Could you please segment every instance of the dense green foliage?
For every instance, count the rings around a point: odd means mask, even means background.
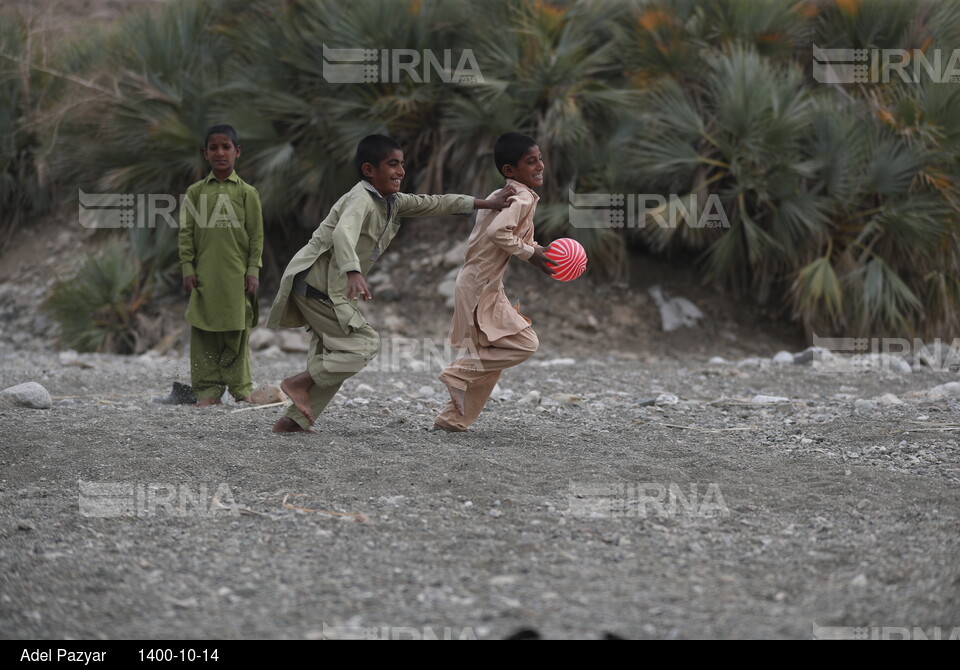
[[[957,213],[960,178],[960,84],[929,81],[837,85],[818,83],[811,74],[812,48],[902,49],[931,55],[940,49],[945,66],[960,37],[960,2],[953,0],[641,0],[612,2],[296,0],[280,3],[237,0],[171,1],[155,12],[131,14],[99,40],[80,37],[64,48],[57,69],[78,75],[59,84],[57,94],[38,101],[26,81],[46,75],[22,67],[30,55],[22,23],[3,21],[0,65],[0,226],[17,226],[48,203],[51,171],[68,194],[79,184],[89,191],[179,193],[206,171],[198,150],[203,131],[213,121],[235,124],[244,143],[239,172],[262,192],[271,253],[282,262],[297,248],[330,206],[357,179],[350,161],[358,138],[375,131],[394,135],[407,150],[407,191],[486,194],[501,182],[490,160],[494,138],[511,129],[536,136],[548,167],[537,224],[544,237],[578,237],[587,247],[597,277],[617,277],[627,254],[641,250],[699,262],[705,279],[760,302],[778,304],[810,334],[960,336],[960,250]],[[568,221],[567,193],[654,194],[719,198],[729,227],[661,226],[650,213],[633,228],[574,229]],[[395,82],[329,83],[324,76],[323,47],[445,52],[471,51],[484,81],[451,84],[432,71],[428,82],[400,75]],[[174,259],[173,237],[167,234],[155,253],[158,259]],[[44,145],[60,147],[47,169]]]

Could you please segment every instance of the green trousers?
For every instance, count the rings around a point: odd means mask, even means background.
[[[306,320],[312,337],[308,353],[307,369],[315,384],[309,391],[311,412],[315,419],[321,414],[340,388],[343,382],[357,373],[379,353],[380,344],[379,335],[368,323],[359,328],[350,328],[345,332],[329,302],[294,294],[292,299]],[[303,415],[291,404],[285,415],[306,430],[310,425]]]
[[[250,365],[249,342],[250,328],[240,331],[213,332],[191,327],[191,373],[193,390],[198,400],[209,399],[219,399],[227,388],[237,401],[252,394],[252,381]]]

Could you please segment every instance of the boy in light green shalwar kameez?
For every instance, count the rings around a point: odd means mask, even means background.
[[[234,163],[241,153],[236,131],[228,125],[216,125],[207,130],[203,152],[213,169],[205,179],[190,186],[181,207],[179,245],[184,288],[190,295],[186,318],[191,327],[191,372],[193,389],[200,407],[218,404],[225,389],[236,399],[248,402],[252,389],[248,340],[250,331],[258,320],[256,296],[263,243],[263,223],[260,199],[257,190],[240,179],[234,170]]]

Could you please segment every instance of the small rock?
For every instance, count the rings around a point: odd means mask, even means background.
[[[416,393],[416,397],[421,398],[427,398],[431,397],[435,395],[436,391],[433,386],[424,385],[419,388]]]
[[[679,398],[675,395],[667,393],[660,393],[657,397],[654,402],[655,406],[668,406],[677,405],[679,402]]]
[[[641,407],[648,407],[653,406],[657,403],[655,398],[645,398],[638,401],[638,405]]]
[[[49,409],[52,405],[52,399],[48,391],[41,384],[34,382],[28,382],[7,388],[0,392],[0,397],[7,402],[12,404],[35,409]]]
[[[270,385],[261,385],[253,391],[250,397],[251,401],[257,405],[265,405],[279,402],[283,402],[286,398],[278,386]]]
[[[857,412],[872,411],[877,409],[877,405],[873,402],[869,400],[863,399],[857,399],[854,403],[854,410]]]
[[[664,332],[671,332],[682,327],[691,327],[696,325],[697,321],[703,318],[704,314],[688,299],[681,297],[666,297],[659,285],[649,287],[648,292],[659,308]]]
[[[36,529],[35,525],[29,520],[22,519],[17,521],[17,529],[25,531],[31,531]]]
[[[830,350],[817,346],[811,346],[794,355],[794,365],[800,365],[809,364],[815,361],[829,361],[833,359],[834,355]]]
[[[937,401],[960,395],[960,382],[950,382],[931,388],[927,393],[927,399],[933,401]]]
[[[309,348],[308,340],[304,332],[286,330],[279,333],[279,345],[282,351],[289,353],[306,353]]]
[[[356,392],[361,393],[374,393],[374,388],[367,384],[361,384],[356,387]]]
[[[729,364],[730,362],[724,358],[720,356],[715,356],[709,359],[708,364],[723,365]]]
[[[756,404],[773,403],[785,403],[790,402],[789,398],[777,396],[773,396],[767,395],[759,394],[751,398],[751,402]]]
[[[552,394],[551,398],[557,402],[561,404],[578,404],[581,402],[581,398],[577,396],[571,394],[563,393]]]
[[[784,351],[779,351],[773,358],[773,363],[780,366],[786,366],[794,364],[794,356],[790,352]]]
[[[494,508],[489,510],[487,514],[491,517],[494,518],[498,518],[502,516],[502,511],[499,509]]]
[[[256,328],[250,333],[249,340],[249,348],[254,351],[259,351],[267,348],[274,344],[275,338],[274,333],[265,328]]]
[[[79,354],[74,350],[65,350],[59,353],[58,358],[61,365],[79,367],[85,369],[89,369],[94,367],[93,365],[81,359]]]
[[[866,576],[862,573],[860,573],[851,580],[850,584],[855,587],[861,588],[867,586],[868,580]]]
[[[467,240],[464,240],[456,244],[447,252],[443,255],[443,263],[447,266],[459,266],[463,264],[467,246]]]
[[[572,358],[557,358],[549,361],[545,361],[540,363],[541,367],[563,366],[576,364],[576,360]]]
[[[879,397],[877,401],[881,405],[888,406],[897,405],[901,405],[905,403],[896,396],[897,395],[887,393]]]
[[[535,406],[540,404],[541,399],[541,395],[539,391],[533,390],[525,395],[519,402],[518,404]]]

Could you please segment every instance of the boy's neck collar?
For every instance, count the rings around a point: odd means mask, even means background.
[[[506,185],[512,184],[531,193],[534,197],[536,202],[539,200],[539,195],[530,187],[514,179],[510,178],[506,178]]]
[[[223,181],[228,181],[239,182],[239,177],[234,169]],[[206,182],[213,181],[221,181],[217,179],[213,171],[210,171],[208,175],[205,180]]]
[[[396,194],[391,194],[387,197],[384,197],[371,183],[364,179],[361,179],[361,182],[364,188],[376,196],[380,199],[386,202],[393,200]]]

